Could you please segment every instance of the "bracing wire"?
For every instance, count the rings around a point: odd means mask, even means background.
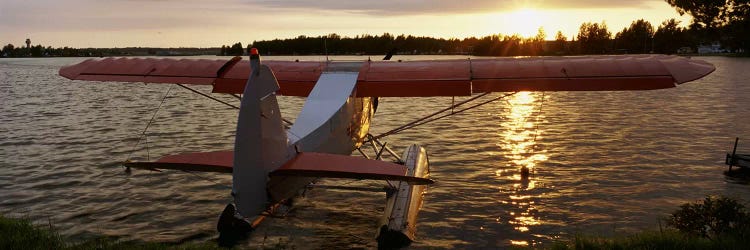
[[[136,150],[137,147],[140,143],[142,139],[145,139],[145,143],[147,152],[147,160],[150,160],[150,156],[147,138],[146,139],[147,135],[146,133],[149,127],[151,126],[155,119],[158,112],[162,106],[165,102],[174,85],[172,85],[166,92],[161,101],[155,110],[151,118],[143,130],[138,139],[138,140],[131,150],[128,156],[126,161],[129,161],[131,159],[132,155]]]
[[[406,130],[447,117],[458,114],[487,104],[493,102],[504,99],[510,96],[514,95],[519,92],[512,92],[471,106],[466,108],[455,111],[454,108],[464,104],[468,103],[486,95],[490,93],[484,93],[453,105],[447,108],[434,113],[414,121],[402,126],[381,134],[373,137],[368,140],[375,140],[391,135],[399,133]],[[445,113],[448,111],[452,111],[446,114],[440,115],[441,113]]]
[[[537,118],[533,142],[536,142],[540,124],[540,120],[543,110],[544,103],[545,99],[545,92],[542,92],[541,101],[540,100],[539,110],[536,118]],[[534,152],[536,147],[533,147],[532,149],[532,153]]]
[[[199,95],[200,95],[211,100],[213,100],[230,107],[239,111],[240,107],[236,106],[204,93],[186,86],[182,84],[176,84],[179,86]],[[288,126],[292,126],[293,124],[292,122],[282,117],[282,121],[286,123]],[[233,94],[232,96],[236,97],[237,99],[241,100],[242,97]]]
[[[235,109],[240,109],[240,108],[234,105],[228,103],[206,94],[183,85],[184,84],[175,84],[190,91],[194,93],[198,94],[202,96],[218,102],[226,105]]]

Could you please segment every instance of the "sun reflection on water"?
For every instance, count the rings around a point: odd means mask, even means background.
[[[496,176],[505,178],[512,183],[512,188],[501,187],[501,190],[506,190],[508,200],[500,203],[510,205],[507,222],[518,232],[528,234],[532,227],[537,226],[543,223],[537,215],[535,201],[541,196],[533,191],[537,186],[537,179],[535,181],[536,165],[547,160],[546,151],[540,148],[539,142],[542,138],[542,131],[539,124],[545,118],[542,114],[542,95],[528,92],[520,92],[510,98],[507,103],[508,109],[505,115],[506,121],[502,124],[503,130],[500,134],[501,140],[499,144],[503,151],[504,157],[508,160],[507,166],[496,171]],[[510,245],[526,246],[535,244],[525,239],[510,240]]]

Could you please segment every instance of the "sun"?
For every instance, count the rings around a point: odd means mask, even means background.
[[[522,8],[507,12],[495,13],[489,21],[490,27],[493,27],[499,31],[494,33],[501,33],[504,35],[511,35],[516,34],[526,38],[536,36],[539,28],[544,27],[548,20],[547,14],[542,11],[532,8]],[[501,30],[497,28],[502,27]]]
[[[525,8],[508,13],[509,17],[511,21],[512,28],[515,32],[524,37],[534,37],[537,33],[539,28],[544,26],[545,21],[545,17],[543,13],[535,9]]]

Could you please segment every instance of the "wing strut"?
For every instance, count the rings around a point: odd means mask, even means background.
[[[486,92],[458,103],[452,105],[448,107],[426,116],[404,125],[396,128],[389,131],[376,136],[371,136],[366,142],[380,139],[387,136],[399,133],[408,129],[412,128],[428,123],[473,109],[505,98],[513,95],[519,92],[514,92],[506,94],[500,96],[471,106],[457,111],[454,111],[455,108],[464,104],[469,103],[476,100],[489,94],[489,92]]]
[[[218,102],[226,105],[235,109],[239,110],[239,107],[236,106],[221,100],[219,100],[219,99],[206,94],[181,84],[178,83],[177,85],[188,90],[192,92],[200,95],[207,98]]]
[[[239,110],[239,107],[236,106],[221,100],[217,98],[201,92],[194,89],[178,83],[177,85],[190,91],[197,94],[212,100],[216,101],[232,108],[235,109]],[[288,127],[293,125],[293,123],[285,118],[282,117],[282,121],[286,123]],[[235,94],[230,94],[234,97],[241,101],[242,99],[241,97]]]

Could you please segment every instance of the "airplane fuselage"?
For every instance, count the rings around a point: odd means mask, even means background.
[[[323,126],[316,129],[305,137],[299,138],[294,133],[300,129],[290,128],[287,132],[291,144],[297,144],[299,152],[315,152],[335,154],[348,155],[361,146],[369,131],[371,120],[375,112],[374,98],[366,97],[349,97],[344,105],[325,121]],[[298,191],[304,188],[312,182],[316,178],[287,176],[271,177],[268,184],[268,190],[271,197],[272,201],[281,201],[293,197],[298,194]]]

